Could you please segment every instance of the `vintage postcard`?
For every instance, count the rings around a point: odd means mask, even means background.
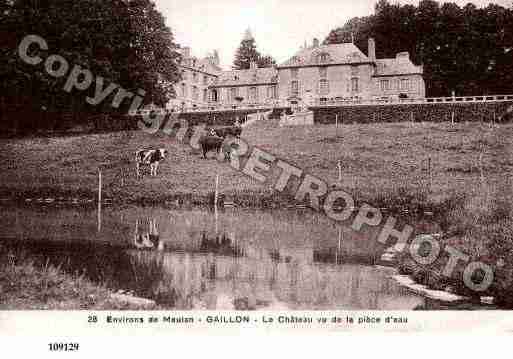
[[[513,196],[513,4],[509,1],[362,0],[275,1],[133,0],[5,0],[0,3],[0,336],[37,335],[44,322],[45,334],[139,334],[259,330],[297,332],[373,332],[443,330],[513,331]],[[49,342],[47,351],[80,351],[80,342]]]

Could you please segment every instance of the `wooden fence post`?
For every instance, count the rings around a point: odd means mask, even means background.
[[[334,137],[338,138],[338,114],[335,115],[336,123],[336,136]]]
[[[102,231],[101,230],[101,216],[102,196],[102,174],[101,169],[99,169],[98,178],[98,214],[97,212],[98,218],[97,217],[98,232]]]
[[[215,220],[215,228],[216,236],[218,233],[218,207],[217,209],[218,204],[218,200],[219,182],[219,176],[217,173],[216,177],[215,186],[214,202]]]

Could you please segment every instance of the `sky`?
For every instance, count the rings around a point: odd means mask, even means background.
[[[324,39],[332,29],[341,26],[349,19],[356,16],[366,16],[373,13],[376,0],[257,0],[253,1],[231,0],[153,0],[166,18],[166,23],[172,30],[176,42],[182,46],[190,46],[193,56],[202,57],[212,50],[217,49],[221,59],[221,66],[225,69],[230,69],[236,48],[238,47],[246,29],[250,29],[256,41],[258,50],[263,54],[270,54],[280,63],[291,57],[306,41],[310,45],[313,38]],[[492,2],[505,6],[510,5],[513,1],[509,0],[497,0]],[[478,6],[487,5],[491,0],[474,0],[473,3]],[[468,0],[452,0],[461,6],[469,2]],[[418,4],[418,0],[403,0],[399,3],[409,3]]]

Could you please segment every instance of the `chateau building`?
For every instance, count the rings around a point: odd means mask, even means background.
[[[319,104],[330,99],[342,101],[395,100],[402,98],[425,98],[425,86],[422,75],[423,71],[422,66],[416,66],[410,61],[408,52],[398,53],[395,59],[376,59],[374,41],[371,37],[368,42],[368,57],[352,43],[325,45],[320,45],[318,40],[314,39],[312,46],[304,48],[288,60],[278,66],[279,99],[293,104],[300,99],[310,105]]]
[[[368,42],[367,56],[352,43],[322,45],[315,38],[311,46],[305,46],[289,59],[276,67],[258,68],[256,63],[252,63],[250,69],[225,71],[220,70],[217,53],[201,60],[195,59],[186,52],[182,63],[183,79],[177,86],[177,98],[171,106],[178,110],[185,110],[203,107],[212,109],[219,108],[225,109],[257,105],[270,106],[321,105],[329,101],[345,103],[354,103],[370,101],[396,101],[400,99],[421,99],[425,97],[425,84],[423,78],[423,68],[412,63],[407,52],[398,53],[395,58],[376,59],[375,40],[371,38]]]

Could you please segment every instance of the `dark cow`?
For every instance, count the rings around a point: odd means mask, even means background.
[[[203,155],[203,156],[206,160],[206,154],[211,151],[216,151],[214,152],[220,153],[223,149],[224,138],[218,137],[220,136],[214,136],[208,135],[200,138],[199,143],[201,147]],[[229,152],[225,152],[225,159],[229,159]]]
[[[167,154],[167,150],[162,148],[157,149],[145,150],[138,150],[136,153],[136,168],[137,176],[140,177],[140,167],[143,165],[150,165],[150,176],[156,176],[158,167],[160,162],[164,160]]]
[[[210,134],[214,136],[219,136],[217,137],[225,138],[229,136],[238,137],[236,138],[240,137],[240,136],[242,132],[242,128],[238,126],[231,126],[227,127],[213,128],[210,130]]]

